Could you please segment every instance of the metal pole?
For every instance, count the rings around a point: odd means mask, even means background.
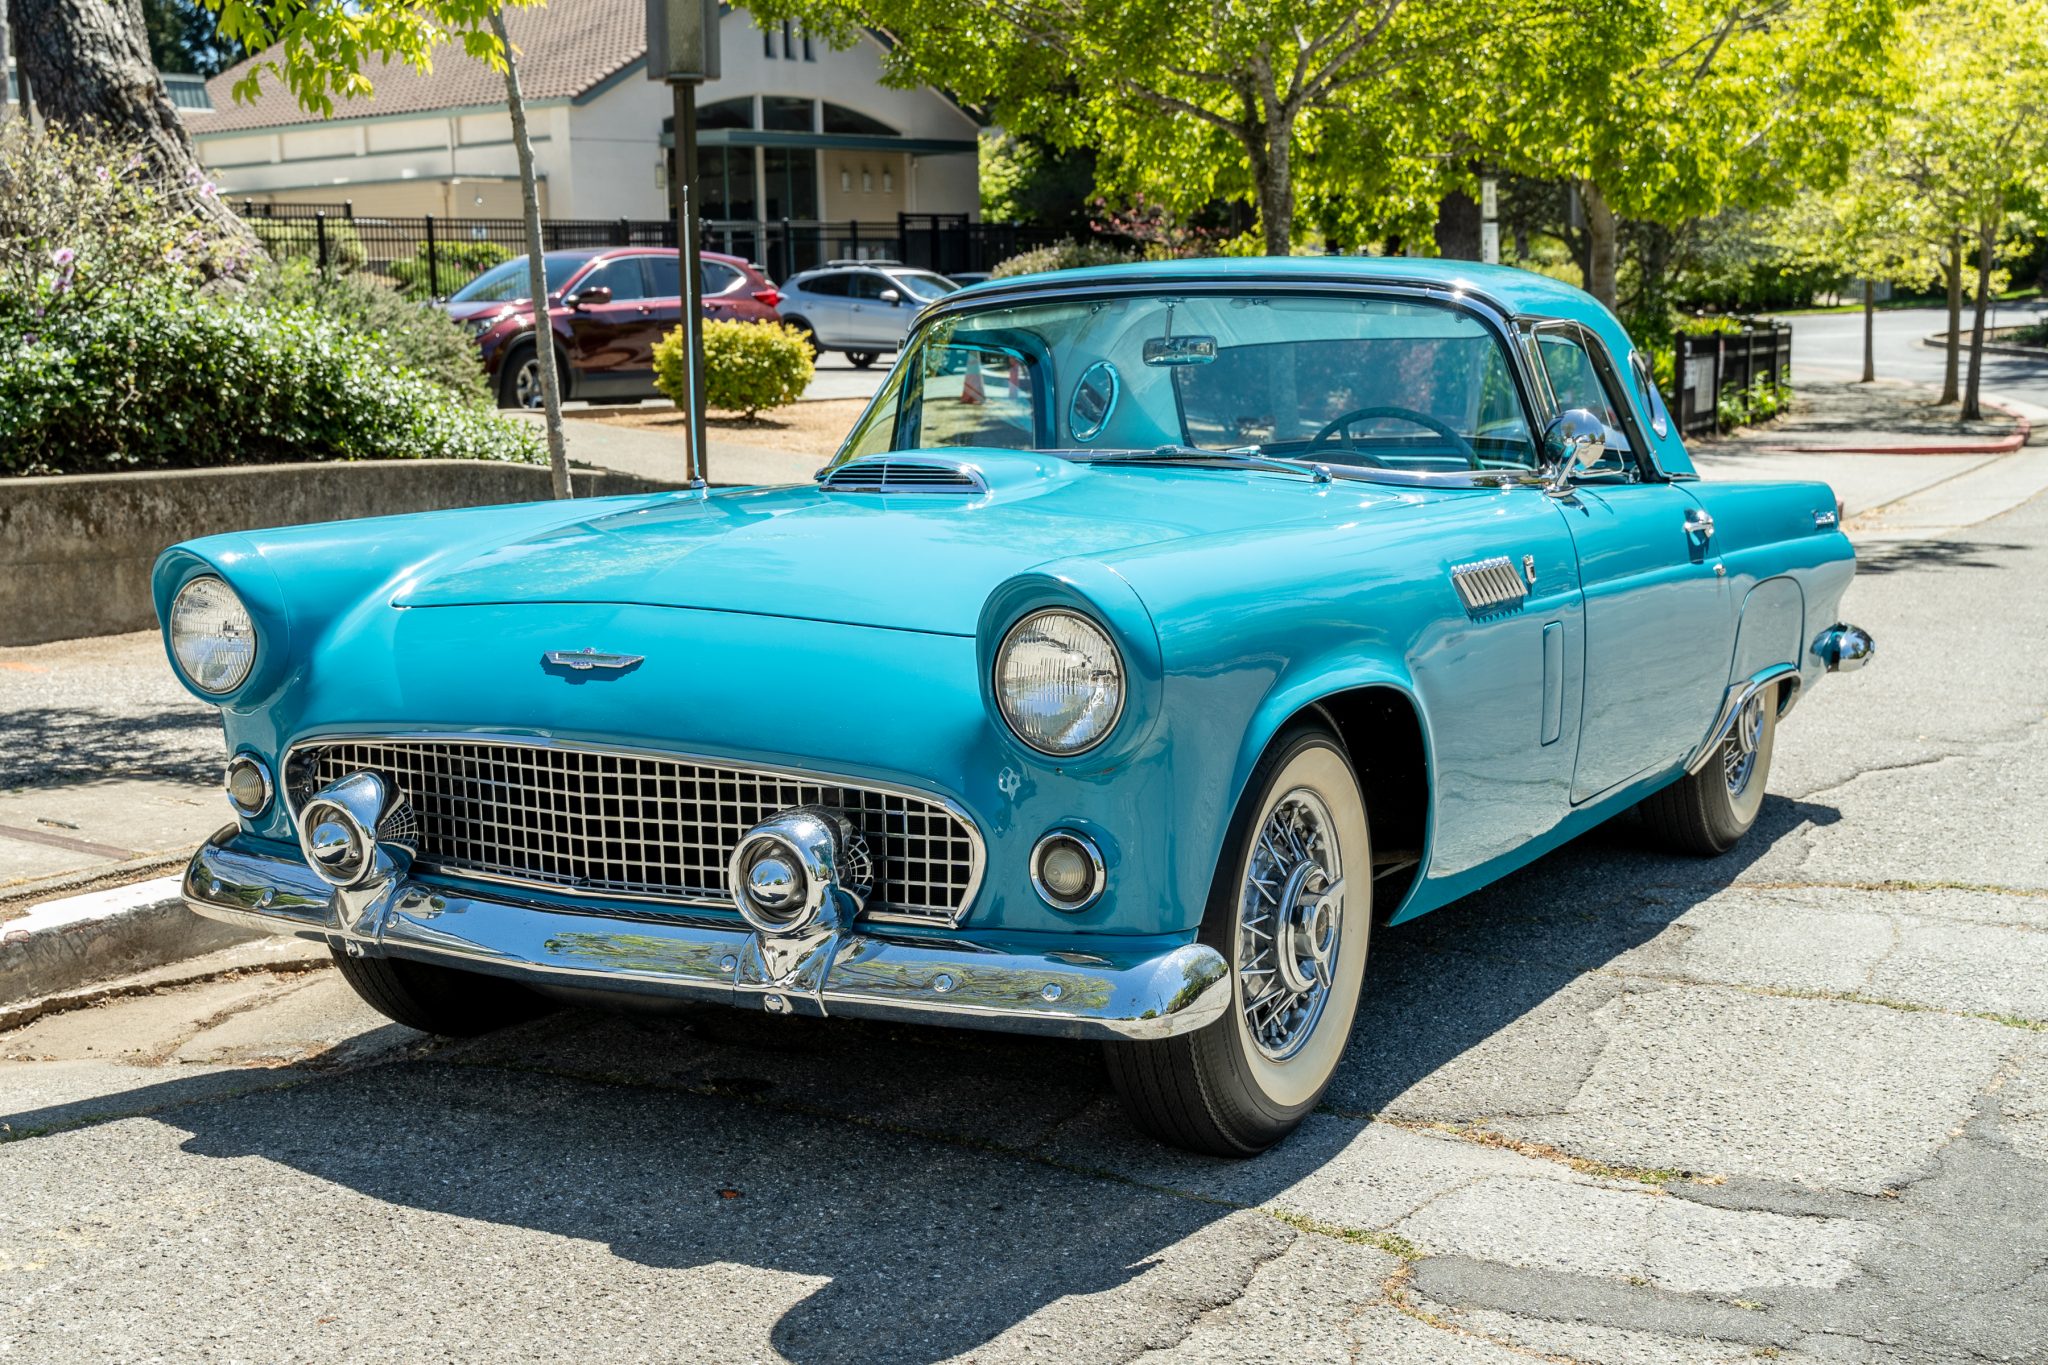
[[[428,294],[430,299],[438,299],[442,297],[439,287],[437,247],[433,214],[427,214],[425,218],[425,241],[428,282]]]
[[[685,371],[686,388],[685,461],[686,480],[691,488],[702,491],[707,486],[705,450],[703,315],[699,225],[693,199],[698,170],[697,128],[694,79],[672,79],[676,164],[673,180],[681,288],[681,327],[685,337],[688,360]]]

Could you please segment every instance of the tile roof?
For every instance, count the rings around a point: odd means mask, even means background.
[[[522,92],[531,103],[579,97],[646,54],[645,0],[556,0],[543,6],[506,7],[508,32],[519,55]],[[479,106],[503,106],[505,98],[504,76],[465,54],[458,41],[436,49],[430,74],[401,64],[364,69],[375,90],[370,98],[336,101],[335,119],[365,118]],[[213,113],[188,112],[184,123],[194,135],[260,129],[320,122],[322,116],[302,109],[274,73],[264,73],[262,92],[251,102],[235,102],[231,88],[261,56],[231,67],[207,82]]]

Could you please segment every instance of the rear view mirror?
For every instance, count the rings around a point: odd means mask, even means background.
[[[1143,343],[1142,362],[1148,366],[1166,366],[1208,364],[1216,360],[1219,353],[1215,336],[1191,335],[1151,337]]]

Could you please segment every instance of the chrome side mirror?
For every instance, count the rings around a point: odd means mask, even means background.
[[[880,301],[893,305],[901,304],[902,296],[901,292],[892,288],[882,290],[879,296]]]
[[[1547,489],[1554,494],[1568,491],[1579,474],[1599,462],[1605,456],[1607,428],[1598,416],[1583,407],[1564,410],[1549,426],[1544,437],[1545,454],[1549,463]]]

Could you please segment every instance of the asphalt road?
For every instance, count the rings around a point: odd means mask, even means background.
[[[1924,338],[1948,328],[1945,308],[1881,310],[1874,314],[1874,361],[1878,378],[1940,386],[1945,360],[1944,349],[1924,345]],[[1854,378],[1861,375],[1864,317],[1859,313],[1808,314],[1783,319],[1793,327],[1793,374],[1795,383],[1802,378]],[[2048,361],[1987,353],[1983,360],[1983,392],[2048,406]],[[2038,302],[1999,305],[1986,325],[2013,326],[2048,314],[2048,304]],[[1966,308],[1964,320],[1966,346],[1970,315]]]
[[[1870,546],[1846,611],[1882,642],[1873,668],[1820,686],[1785,723],[1760,828],[1733,855],[1707,862],[1646,853],[1623,823],[1592,834],[1488,892],[1378,937],[1353,1047],[1323,1110],[1282,1149],[1242,1164],[1182,1157],[1128,1132],[1090,1049],[1058,1042],[700,1010],[659,1017],[570,1012],[474,1043],[437,1043],[379,1021],[325,967],[245,952],[242,972],[137,991],[0,1034],[0,1358],[24,1361],[228,1360],[1195,1361],[2048,1361],[2048,593],[2048,497],[1960,533]]]

